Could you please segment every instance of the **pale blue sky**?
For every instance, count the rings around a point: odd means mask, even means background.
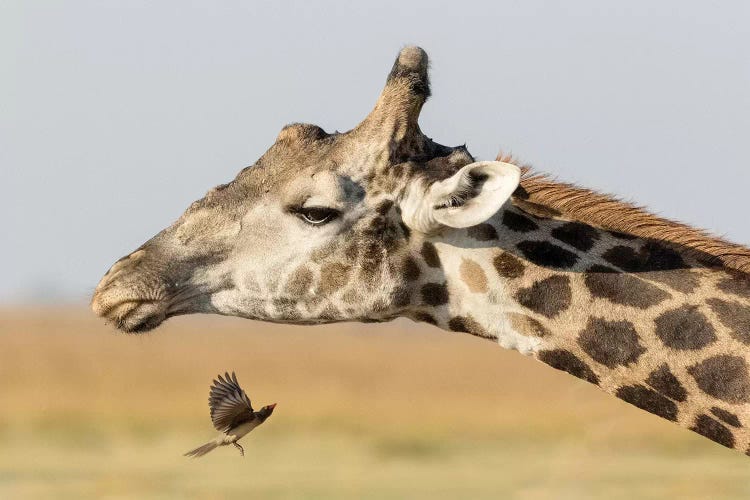
[[[750,178],[750,8],[748,2],[604,2],[600,1],[374,2],[109,2],[0,0],[0,156],[3,234],[0,303],[46,298],[84,301],[108,266],[174,220],[188,204],[214,185],[228,180],[263,154],[285,122],[311,121],[330,131],[352,128],[370,110],[401,45],[423,45],[432,59],[433,97],[424,109],[420,125],[428,135],[445,144],[467,143],[474,155],[491,159],[501,147],[562,179],[617,193],[670,217],[703,226],[739,242],[750,243],[746,192]]]

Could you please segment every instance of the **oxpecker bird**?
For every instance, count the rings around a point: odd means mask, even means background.
[[[257,412],[253,410],[250,400],[245,392],[240,386],[234,371],[230,376],[227,372],[224,376],[218,375],[218,380],[214,380],[209,392],[209,402],[210,414],[214,428],[223,433],[215,439],[185,454],[185,456],[200,457],[217,447],[232,444],[239,449],[242,456],[244,456],[244,448],[237,442],[243,437],[266,420],[273,413],[276,403],[264,406]]]

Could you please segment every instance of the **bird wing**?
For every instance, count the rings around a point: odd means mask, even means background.
[[[254,417],[254,413],[250,400],[244,390],[240,387],[234,372],[230,375],[226,372],[223,379],[221,375],[218,376],[218,380],[214,380],[210,390],[209,399],[209,405],[211,418],[214,426],[218,431],[225,432],[232,428],[245,422],[251,421]]]

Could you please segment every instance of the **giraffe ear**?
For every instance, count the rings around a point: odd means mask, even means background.
[[[441,226],[460,228],[473,226],[481,223],[493,216],[510,197],[518,185],[521,173],[519,167],[511,164],[497,161],[481,161],[464,166],[452,176],[433,183],[419,196],[414,189],[410,190],[402,203],[402,211],[405,223],[413,229],[424,232],[434,231]]]

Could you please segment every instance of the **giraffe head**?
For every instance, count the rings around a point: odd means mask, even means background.
[[[306,324],[350,320],[387,320],[404,313],[412,306],[414,282],[421,271],[415,259],[414,242],[424,234],[479,224],[497,212],[519,184],[519,168],[503,162],[476,162],[465,148],[439,145],[420,132],[418,115],[429,94],[427,54],[419,47],[406,47],[400,52],[373,111],[356,127],[347,133],[327,133],[315,125],[294,124],[283,127],[274,144],[254,165],[241,171],[232,182],[212,188],[203,199],[194,202],[176,222],[131,253],[116,262],[101,280],[92,299],[93,310],[127,332],[152,330],[170,316],[200,312],[239,316],[270,321]]]

